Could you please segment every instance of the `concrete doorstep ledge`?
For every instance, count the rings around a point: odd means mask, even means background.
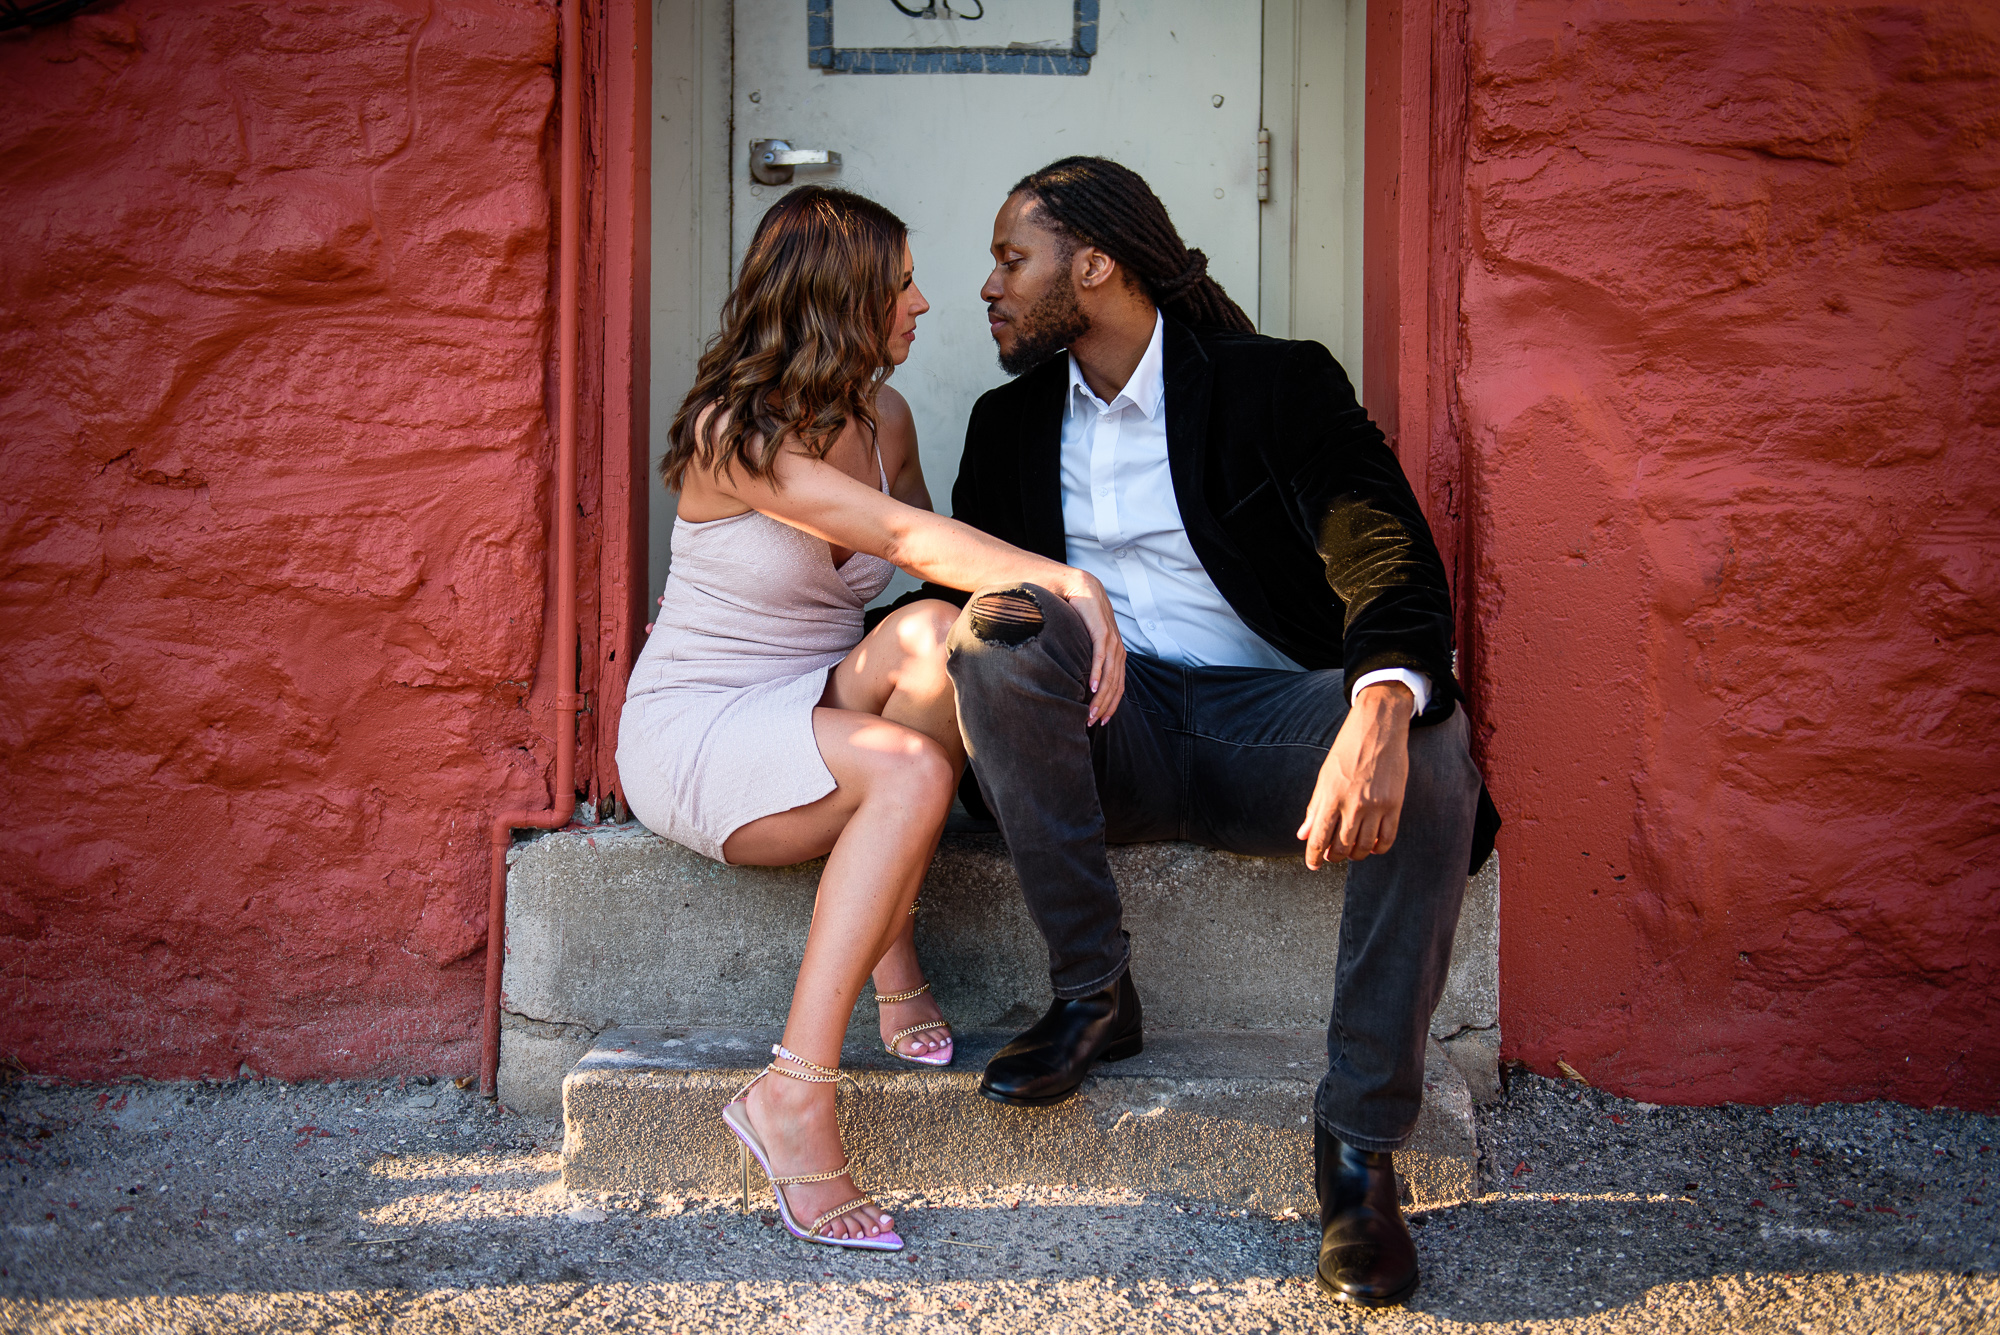
[[[1322,1031],[1148,1030],[1142,1056],[1097,1067],[1077,1097],[1048,1109],[1015,1109],[977,1095],[979,1072],[1012,1030],[981,1030],[959,1034],[952,1068],[920,1068],[896,1061],[876,1046],[851,1041],[842,1062],[856,1082],[840,1092],[844,1142],[862,1189],[997,1188],[1018,1184],[1133,1188],[1267,1211],[1313,1211],[1311,1100],[1326,1058]],[[563,1081],[563,1179],[570,1189],[642,1195],[731,1197],[740,1191],[739,1152],[720,1121],[721,1106],[767,1061],[777,1029],[620,1029],[605,1033]],[[1407,1201],[1418,1206],[1444,1204],[1477,1194],[1472,1099],[1464,1078],[1434,1039],[1427,1060],[1425,1103],[1415,1142],[1395,1157]],[[772,1197],[752,1162],[752,1203]]]
[[[632,824],[560,832],[517,844],[510,855],[500,1094],[510,1108],[554,1115],[566,1074],[606,1031],[634,1026],[678,1033],[698,1027],[773,1034],[782,1026],[810,920],[821,862],[783,868],[729,867],[705,858]],[[1149,1034],[1255,1031],[1310,1033],[1310,1056],[1299,1069],[1316,1079],[1326,1062],[1321,1039],[1330,1009],[1345,871],[1308,872],[1300,859],[1245,858],[1179,843],[1153,843],[1110,850],[1134,945],[1134,977],[1143,1001]],[[1050,1000],[1046,947],[1028,918],[1004,842],[995,835],[947,835],[927,876],[917,926],[917,948],[946,1016],[959,1031],[1017,1032],[1039,1018]],[[1484,1101],[1497,1090],[1497,879],[1492,863],[1468,884],[1446,988],[1430,1029]],[[849,1034],[854,1052],[874,1047],[876,1012],[864,997]],[[960,1068],[977,1069],[969,1048],[961,1046]]]

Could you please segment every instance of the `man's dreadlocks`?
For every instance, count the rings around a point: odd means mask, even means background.
[[[1023,178],[1010,193],[1026,193],[1039,201],[1044,216],[1073,241],[1101,249],[1139,280],[1155,305],[1186,324],[1238,332],[1255,332],[1252,321],[1207,272],[1207,256],[1185,245],[1160,200],[1138,173],[1102,157],[1072,156],[1055,162]]]

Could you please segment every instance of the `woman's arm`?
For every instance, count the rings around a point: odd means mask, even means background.
[[[830,543],[884,558],[922,579],[964,591],[1002,583],[1037,583],[1067,600],[1083,618],[1093,640],[1091,723],[1110,718],[1122,697],[1125,652],[1102,585],[1089,574],[1013,546],[973,528],[898,500],[803,452],[787,448],[777,462],[774,481],[750,477],[742,468],[714,482],[739,502]]]
[[[875,403],[878,428],[877,441],[889,479],[890,493],[896,500],[920,510],[933,511],[934,507],[923,473],[913,417],[905,400],[893,387],[884,384],[878,393]]]

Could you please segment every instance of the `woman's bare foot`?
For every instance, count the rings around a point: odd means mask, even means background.
[[[926,992],[908,1001],[879,1003],[881,1035],[886,1045],[893,1035],[910,1026],[943,1020],[942,1012],[931,992]],[[953,1038],[947,1028],[920,1030],[897,1041],[894,1048],[899,1054],[908,1057],[931,1056],[951,1046]]]
[[[829,1171],[846,1161],[838,1129],[834,1085],[808,1084],[774,1074],[755,1082],[745,1099],[750,1120],[778,1177]],[[862,1195],[849,1175],[826,1181],[780,1187],[791,1216],[803,1230],[822,1214]],[[874,1237],[893,1230],[892,1217],[870,1202],[827,1222],[819,1235],[832,1238]]]
[[[878,1001],[881,1037],[886,1045],[892,1037],[909,1026],[944,1020],[933,992],[926,990],[907,1001],[891,1002],[880,999],[922,987],[925,981],[914,949],[913,924],[907,919],[901,932],[874,967],[872,978]],[[920,1030],[895,1042],[895,1050],[904,1057],[933,1056],[951,1045],[952,1039],[948,1028]]]

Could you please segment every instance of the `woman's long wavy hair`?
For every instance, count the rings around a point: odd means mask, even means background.
[[[823,457],[851,420],[874,430],[873,396],[891,368],[888,342],[901,285],[906,226],[892,212],[872,200],[844,190],[809,185],[787,193],[767,211],[758,226],[722,315],[722,329],[700,357],[695,380],[673,420],[660,472],[668,488],[679,491],[690,466],[728,473],[740,464],[752,477],[771,479],[782,447],[794,440],[814,457]],[[697,420],[713,406],[699,433]]]

